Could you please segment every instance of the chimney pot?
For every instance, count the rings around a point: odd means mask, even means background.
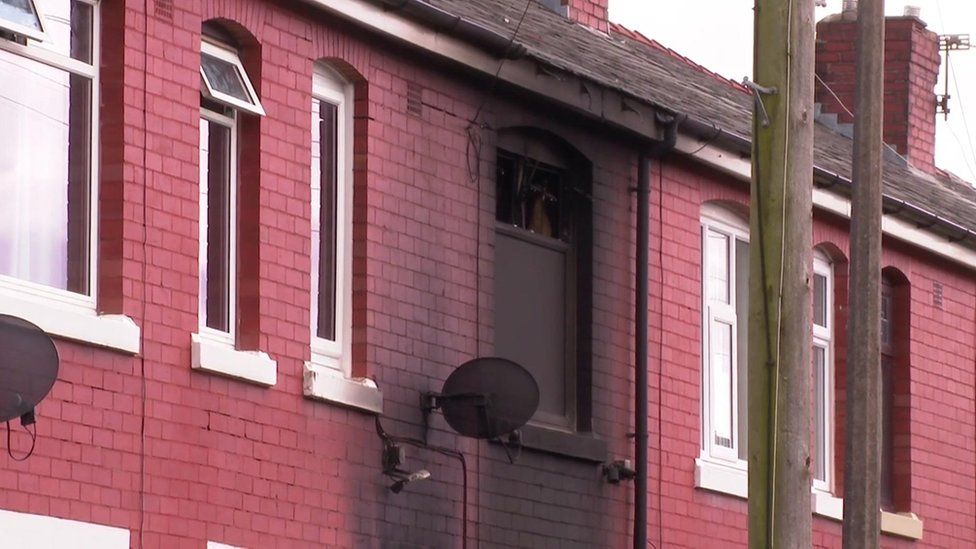
[[[920,18],[921,9],[919,6],[909,5],[904,6],[904,16]]]
[[[858,7],[858,0],[844,0],[843,3],[843,10],[842,8],[843,13],[849,13],[856,12]]]

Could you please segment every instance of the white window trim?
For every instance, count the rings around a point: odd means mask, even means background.
[[[99,164],[96,160],[100,154],[99,124],[100,82],[97,61],[100,57],[100,13],[97,2],[82,0],[93,6],[92,15],[92,64],[86,63],[38,46],[29,42],[25,45],[0,38],[0,49],[8,52],[91,80],[90,162],[89,233],[88,261],[89,265],[88,296],[0,274],[0,313],[14,315],[33,323],[54,336],[134,354],[140,353],[141,339],[140,329],[130,317],[118,314],[99,314],[97,310],[98,268]]]
[[[748,477],[747,472],[739,468],[704,459],[695,459],[694,479],[696,488],[736,497],[744,500],[748,500]],[[923,539],[924,523],[915,513],[895,513],[881,510],[881,529],[882,533],[918,540]],[[811,510],[815,515],[841,522],[843,518],[843,500],[831,494],[811,487]]]
[[[337,153],[336,158],[338,179],[336,197],[336,319],[336,341],[318,337],[316,307],[318,296],[318,265],[311,265],[311,282],[310,333],[312,364],[320,367],[334,369],[347,377],[351,377],[352,257],[352,222],[353,194],[352,145],[353,140],[352,107],[352,86],[327,68],[317,65],[313,77],[312,125],[313,137],[318,125],[318,101],[325,101],[337,107]],[[312,225],[313,235],[319,221],[317,200],[321,197],[321,174],[313,161],[311,172],[312,201]],[[319,244],[313,240],[312,246]]]
[[[277,378],[277,362],[267,354],[261,351],[249,351],[239,350],[221,341],[215,341],[209,338],[204,334],[191,334],[191,365],[194,369],[238,379],[264,386],[272,386],[276,384]]]
[[[720,206],[705,203],[701,216],[702,238],[701,272],[702,280],[702,318],[701,327],[702,333],[701,360],[702,400],[701,417],[702,439],[701,459],[726,468],[730,467],[745,473],[748,463],[738,457],[739,446],[738,435],[738,380],[737,333],[739,319],[735,319],[735,239],[749,243],[748,229],[739,217]],[[710,340],[708,336],[713,318],[732,325],[732,373],[733,393],[732,428],[734,440],[733,449],[716,446],[711,435],[711,391]],[[730,302],[724,315],[712,314],[708,298],[707,277],[707,234],[710,230],[728,236],[732,244],[729,251],[729,290]]]
[[[217,342],[221,342],[233,346],[236,340],[237,306],[238,212],[237,194],[238,186],[238,131],[236,114],[228,116],[205,109],[201,109],[201,118],[212,124],[217,124],[229,128],[230,136],[229,200],[231,205],[229,209],[229,245],[231,252],[231,259],[228,266],[228,328],[226,332],[208,327],[206,323],[206,289],[201,286],[198,301],[198,314],[200,335]],[[205,190],[208,183],[208,160],[200,154],[199,224],[198,276],[202,278],[206,270],[209,195]],[[200,132],[201,148],[204,138],[208,139],[210,135],[204,135],[204,125],[201,124]]]
[[[23,513],[0,509],[0,530],[3,534],[3,545],[10,547],[71,547],[75,549],[128,549],[130,542],[130,531],[127,529],[42,515]]]
[[[200,72],[203,85],[201,90],[207,97],[232,108],[237,109],[260,116],[265,116],[265,111],[237,52],[223,45],[204,37],[201,43],[201,54],[207,54],[230,63],[236,68],[247,93],[252,98],[253,102],[245,101],[214,89],[204,71],[201,63]]]
[[[29,0],[31,6],[41,28],[39,30],[24,26],[9,20],[0,19],[0,29],[4,29],[21,36],[26,37],[39,42],[44,42],[47,38],[46,26],[44,13],[41,11],[38,0]]]
[[[312,144],[315,145],[314,133],[318,127],[318,101],[325,101],[337,107],[337,142],[336,167],[338,176],[336,198],[336,337],[335,341],[317,337],[318,265],[310,264],[310,361],[305,363],[303,391],[306,397],[354,408],[371,413],[382,413],[383,405],[382,394],[375,382],[367,378],[352,378],[352,222],[353,200],[353,86],[330,68],[317,63],[313,75],[313,95],[311,114]],[[319,209],[321,177],[317,163],[312,162],[311,170],[312,206],[312,235],[319,221]],[[319,245],[313,238],[312,247]]]
[[[832,265],[828,257],[822,251],[814,250],[813,265],[814,273],[823,276],[825,280],[826,310],[825,308],[826,326],[820,326],[813,322],[813,333],[812,340],[813,346],[823,349],[825,358],[824,417],[825,448],[826,459],[824,480],[813,479],[814,488],[829,493],[833,490],[833,470],[835,455],[835,434],[834,415],[835,411],[834,392],[835,377],[833,336],[835,312],[834,307],[834,281]],[[816,406],[810,413],[816,413]]]

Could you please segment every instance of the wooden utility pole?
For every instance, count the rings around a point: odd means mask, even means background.
[[[810,402],[811,364],[811,281],[814,71],[814,0],[756,0],[754,62],[756,104],[753,131],[751,207],[750,295],[748,365],[749,544],[751,548],[809,548],[811,544]]]
[[[843,545],[845,549],[876,548],[879,544],[880,508],[879,504],[881,443],[879,429],[881,411],[880,398],[881,371],[880,356],[880,257],[881,253],[883,81],[884,51],[884,0],[859,0],[857,13],[856,74],[851,231],[850,296],[849,310],[845,440]]]

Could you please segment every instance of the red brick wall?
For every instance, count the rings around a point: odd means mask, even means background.
[[[694,461],[700,452],[700,313],[700,205],[712,199],[744,204],[748,201],[748,184],[684,162],[670,162],[654,174],[652,207],[651,366],[651,511],[649,531],[657,546],[743,546],[747,538],[746,502],[735,497],[694,489]],[[910,477],[896,477],[896,485],[907,486],[911,510],[924,521],[924,539],[918,543],[883,535],[883,547],[950,547],[970,545],[976,537],[976,415],[973,408],[976,323],[976,281],[971,274],[947,265],[945,261],[886,238],[883,264],[904,273],[910,285],[910,403],[908,434],[908,440],[895,441],[909,447]],[[845,330],[846,265],[849,252],[846,220],[817,212],[811,244],[823,249],[834,261],[836,324],[834,339],[836,361],[835,478],[843,478],[843,426]],[[818,547],[840,547],[840,523],[815,515],[814,543]],[[943,308],[934,308],[932,291],[935,280],[944,286]]]
[[[892,146],[914,166],[929,173],[934,173],[936,97],[934,89],[937,83],[940,60],[937,34],[925,28],[925,23],[914,17],[889,17],[886,21],[884,90],[884,141]],[[853,117],[846,111],[855,112],[856,21],[833,16],[817,24],[816,73],[830,89],[818,81],[816,87],[816,101],[824,105],[824,111],[836,114],[842,122],[853,123]]]
[[[51,396],[39,406],[38,448],[27,462],[5,461],[0,473],[0,508],[115,525],[133,531],[133,547],[200,547],[206,539],[250,547],[295,546],[379,547],[384,542],[439,547],[460,546],[461,476],[456,461],[408,447],[407,466],[429,468],[433,478],[393,496],[380,472],[380,444],[370,415],[302,398],[302,366],[308,358],[310,94],[313,61],[334,58],[357,84],[354,261],[355,372],[374,376],[385,394],[385,428],[399,435],[420,436],[419,391],[438,390],[451,369],[470,357],[492,353],[492,272],[494,228],[494,130],[484,129],[480,183],[471,183],[466,164],[468,123],[481,103],[490,128],[526,125],[547,129],[573,144],[593,163],[594,273],[593,428],[608,444],[610,458],[632,457],[632,311],[635,148],[593,128],[567,124],[567,116],[523,99],[485,98],[484,87],[360,32],[330,16],[257,0],[207,0],[163,9],[142,2],[104,3],[100,309],[128,314],[142,326],[144,341],[140,358],[58,340],[63,369]],[[693,488],[693,467],[700,448],[700,204],[709,199],[747,202],[746,185],[675,159],[654,166],[652,189],[649,533],[656,547],[744,545],[746,538],[745,501]],[[255,42],[244,53],[269,116],[252,121],[242,177],[247,258],[258,268],[245,270],[249,337],[241,344],[267,352],[278,362],[278,384],[265,388],[190,370],[190,334],[197,330],[199,28],[213,18]],[[974,278],[924,254],[891,244],[885,260],[905,273],[912,285],[911,507],[925,522],[925,547],[966,546],[976,540],[974,493]],[[630,544],[632,485],[603,483],[597,463],[526,450],[514,466],[497,445],[458,438],[435,416],[431,441],[465,452],[469,469],[469,538],[484,547],[624,547]],[[843,221],[818,217],[814,242],[831,242],[841,255],[848,249]],[[819,546],[839,546],[839,525],[817,518],[815,539]],[[406,113],[407,82],[422,84],[423,115]],[[944,308],[931,306],[931,282],[944,285]]]

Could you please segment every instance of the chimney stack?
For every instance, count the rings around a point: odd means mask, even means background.
[[[938,35],[926,28],[926,24],[919,18],[917,8],[910,10],[906,8],[906,16],[886,18],[885,37],[884,124],[883,138],[914,167],[928,173],[934,173],[935,127],[937,98],[934,90],[938,79],[940,60]],[[857,0],[844,0],[844,12],[826,17],[817,24],[816,73],[819,79],[816,83],[815,101],[821,104],[824,112],[836,114],[841,122],[853,123],[853,118],[847,111],[856,112],[855,98],[856,82],[855,77],[857,24]]]
[[[609,33],[609,25],[608,8],[609,0],[539,0],[542,4],[574,21],[603,33]]]

